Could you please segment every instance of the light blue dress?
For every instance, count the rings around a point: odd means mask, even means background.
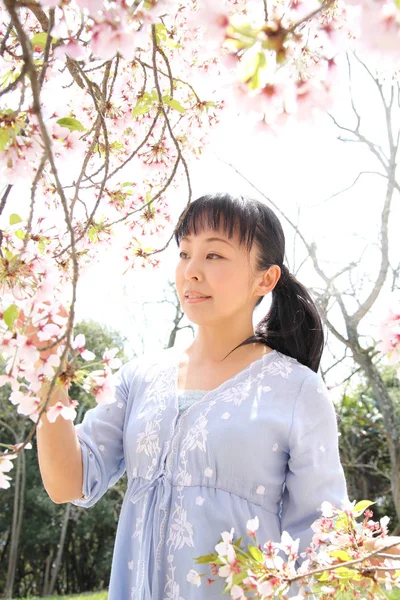
[[[200,588],[188,582],[187,575],[191,568],[203,573],[209,568],[195,565],[194,558],[214,551],[222,532],[234,529],[234,540],[243,535],[243,545],[251,541],[246,532],[246,522],[258,515],[260,525],[257,536],[259,542],[279,541],[283,529],[299,540],[301,553],[312,539],[311,523],[320,516],[320,505],[325,499],[340,507],[348,500],[346,483],[339,457],[337,425],[335,410],[321,376],[292,358],[274,350],[255,361],[215,389],[202,395],[179,415],[177,380],[181,353],[174,348],[124,364],[115,377],[115,403],[97,406],[86,413],[82,424],[75,426],[82,450],[84,479],[82,492],[84,497],[73,502],[77,506],[90,507],[127,471],[128,485],[120,515],[114,551],[108,600],[207,600],[220,598],[225,584],[221,578],[210,586],[203,580]]]

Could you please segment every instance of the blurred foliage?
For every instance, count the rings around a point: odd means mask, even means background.
[[[373,394],[372,389],[365,383],[353,388],[350,393],[343,396],[341,403],[337,407],[339,435],[339,445],[341,460],[345,471],[350,500],[370,499],[377,502],[371,508],[374,513],[373,519],[377,520],[386,515],[390,517],[389,532],[398,534],[399,522],[398,522],[391,492],[391,473],[389,452],[383,418]],[[397,407],[400,420],[400,381],[396,375],[396,368],[389,366],[384,366],[381,371],[382,377],[390,396]]]

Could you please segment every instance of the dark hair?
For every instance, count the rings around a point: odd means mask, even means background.
[[[294,358],[314,371],[318,371],[324,345],[322,321],[317,307],[306,288],[293,276],[283,264],[285,252],[285,238],[281,223],[273,211],[260,201],[242,195],[236,196],[226,193],[216,193],[202,196],[194,201],[182,212],[174,232],[175,240],[178,245],[184,236],[197,233],[208,228],[215,231],[222,227],[225,234],[231,239],[236,228],[239,235],[240,245],[245,245],[249,252],[254,242],[258,248],[256,269],[261,271],[266,270],[272,265],[278,265],[282,270],[281,277],[272,292],[272,302],[269,313],[260,321],[255,329],[255,335],[245,340],[230,352],[244,345],[256,342],[261,342],[276,350]],[[262,295],[255,306],[262,301]]]

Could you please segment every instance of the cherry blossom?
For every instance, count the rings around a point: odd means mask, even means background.
[[[95,358],[95,354],[92,352],[86,349],[85,348],[86,339],[84,334],[78,334],[74,340],[71,344],[72,348],[77,350],[80,356],[86,361],[92,360]]]
[[[65,406],[62,402],[58,402],[54,405],[47,409],[47,413],[46,414],[47,418],[50,423],[54,423],[58,417],[58,416],[62,416],[65,420],[74,420],[76,416],[76,412],[75,407],[78,403],[76,401],[72,401],[70,406]]]

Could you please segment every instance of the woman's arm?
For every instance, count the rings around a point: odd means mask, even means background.
[[[81,494],[83,478],[81,450],[77,435],[72,421],[68,421],[59,416],[54,423],[50,423],[47,419],[46,413],[43,413],[41,419],[42,426],[37,428],[36,433],[39,465],[43,484],[51,500],[56,503],[60,503],[77,498]],[[67,389],[58,387],[53,392],[48,404],[47,408],[59,402],[69,405]],[[48,386],[39,392],[39,398],[47,397]]]
[[[294,406],[289,444],[290,456],[282,500],[281,529],[289,532],[293,539],[300,538],[299,553],[304,551],[311,541],[314,533],[311,527],[312,523],[321,516],[320,508],[323,501],[327,500],[340,509],[344,504],[349,502],[344,472],[340,460],[338,446],[338,433],[335,409],[322,379],[318,373],[312,373],[306,377]]]

